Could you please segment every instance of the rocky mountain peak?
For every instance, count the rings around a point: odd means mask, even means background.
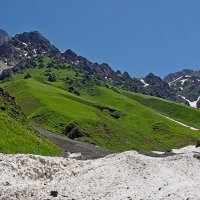
[[[72,61],[76,61],[74,60],[78,59],[78,55],[73,51],[70,49],[66,50],[63,54],[63,55],[65,58],[66,59]]]
[[[46,55],[55,57],[59,55],[60,56],[61,55],[60,51],[47,40],[42,34],[37,31],[32,31],[34,32],[26,32],[21,34],[17,34],[16,36],[11,38],[8,42],[0,46],[0,59],[4,62],[8,63],[8,65],[15,65],[19,63],[19,62],[28,58],[30,58],[38,56],[42,56]]]
[[[157,76],[152,73],[149,73],[144,79],[144,81],[148,84],[153,86],[157,86],[168,87],[168,84],[161,79],[161,78]]]
[[[11,38],[7,32],[1,29],[0,30],[0,45],[2,45],[10,40]]]
[[[169,82],[170,80],[169,84],[172,90],[175,91],[176,95],[180,97],[188,102],[190,106],[197,108],[199,108],[200,106],[200,72],[199,70],[195,70],[185,69],[183,70],[178,72],[172,73],[165,77]]]
[[[25,32],[21,34],[17,34],[15,37],[21,41],[28,43],[30,42],[31,43],[36,43],[42,40],[50,43],[40,32],[36,31],[31,31],[33,32]]]
[[[104,63],[100,64],[96,63],[94,63],[90,61],[86,58],[82,56],[77,55],[77,54],[70,49],[68,49],[62,54],[66,61],[73,66],[81,70],[82,71],[89,72],[87,73],[93,74],[99,77],[100,78],[111,78],[115,73],[108,64]]]
[[[188,69],[183,69],[182,71],[174,72],[176,73],[171,73],[165,77],[164,78],[163,80],[166,82],[170,83],[171,82],[177,79],[182,76],[189,75],[193,74],[195,71]]]

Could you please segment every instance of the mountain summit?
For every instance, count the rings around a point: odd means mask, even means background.
[[[0,45],[2,45],[10,40],[10,38],[11,38],[7,32],[1,29],[0,30]]]
[[[49,42],[42,34],[37,31],[32,31],[34,32],[27,32],[20,34],[18,34],[14,37],[13,37],[7,42],[0,46],[0,60],[6,63],[10,66],[13,66],[17,64],[21,61],[26,59],[29,58],[40,56],[55,56],[60,55],[60,51]]]

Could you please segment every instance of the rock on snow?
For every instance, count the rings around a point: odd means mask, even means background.
[[[93,160],[81,161],[70,158],[48,157],[32,155],[10,155],[0,154],[0,198],[5,200],[14,199],[26,200],[33,199],[54,199],[97,200],[101,199],[106,200],[134,199],[135,200],[144,199],[148,200],[171,199],[189,199],[200,199],[200,160],[194,158],[191,150],[186,153],[162,158],[155,158],[142,155],[134,151],[129,151],[123,153],[110,155],[104,158]]]

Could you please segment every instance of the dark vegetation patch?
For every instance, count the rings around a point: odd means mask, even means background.
[[[73,96],[66,94],[62,94],[64,97],[65,95],[65,97],[78,102],[86,105],[89,106],[96,108],[101,111],[108,111],[110,112],[110,116],[111,116],[116,119],[122,118],[122,117],[126,115],[120,111],[119,111],[114,108],[107,106],[103,106],[93,102],[87,101],[83,99]]]
[[[111,113],[111,116],[116,119],[122,118],[124,115],[122,112],[118,111],[115,111]]]
[[[50,73],[48,79],[48,81],[52,82],[56,82],[56,75],[54,73]]]
[[[29,72],[25,74],[24,79],[26,79],[31,78],[31,74]]]
[[[35,122],[40,123],[44,123],[46,120],[44,115],[40,114],[33,116],[32,118]]]
[[[171,128],[167,125],[164,123],[156,123],[152,125],[152,129],[157,132],[159,133],[163,133],[168,134],[171,132]]]
[[[90,136],[89,133],[86,132],[82,130],[81,129],[79,126],[80,125],[76,122],[70,122],[66,127],[63,133],[65,134],[63,135],[65,135],[71,139],[74,139],[82,137],[88,137]]]
[[[196,147],[200,147],[200,140],[198,140],[196,146]]]

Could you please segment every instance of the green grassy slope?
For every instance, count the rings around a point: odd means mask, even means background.
[[[91,82],[84,84],[80,84],[82,79],[82,75],[70,68],[60,69],[52,68],[49,70],[57,76],[57,82],[48,82],[48,77],[44,75],[49,69],[45,67],[41,68],[37,68],[33,69],[27,69],[25,73],[30,72],[32,78],[24,79],[24,74],[16,74],[7,82],[0,84],[4,87],[15,97],[17,102],[21,107],[23,111],[31,122],[42,127],[57,133],[61,135],[68,123],[73,121],[77,122],[82,130],[89,133],[90,137],[86,137],[80,138],[80,140],[94,143],[102,147],[115,151],[121,151],[133,149],[156,150],[166,150],[177,147],[181,147],[196,142],[200,135],[200,131],[194,131],[173,122],[157,114],[158,112],[180,120],[181,121],[197,127],[194,115],[198,116],[200,112],[193,109],[156,98],[147,97],[143,95],[139,95],[132,93],[127,93],[123,91],[117,93],[110,89],[105,87],[95,85]],[[69,77],[73,87],[80,92],[80,97],[67,91],[69,87]],[[189,120],[181,114],[183,107],[185,112],[192,113]],[[177,106],[176,116],[170,109],[171,105]],[[150,98],[148,105],[145,98]],[[115,117],[116,115],[120,117],[117,120]],[[153,100],[157,101],[155,104]]]
[[[19,108],[10,98],[6,93],[6,95],[1,92],[0,97],[0,152],[3,153],[28,153],[44,155],[60,155],[60,150],[54,145],[50,142],[44,138],[37,135],[34,131],[29,128],[26,120],[24,116],[21,112]]]
[[[180,104],[155,97],[149,96],[146,95],[133,93],[125,91],[121,91],[122,94],[142,104],[143,105],[153,109],[153,110],[164,115],[172,118],[188,125],[193,126],[200,129],[200,110],[181,104]]]

